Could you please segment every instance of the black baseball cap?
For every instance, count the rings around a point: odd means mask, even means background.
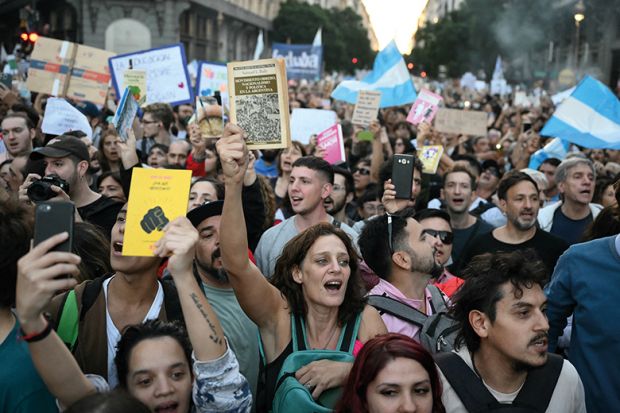
[[[42,147],[36,148],[31,152],[30,157],[31,160],[38,160],[45,157],[58,158],[62,158],[71,155],[75,156],[81,161],[90,161],[90,158],[87,146],[77,137],[65,135],[61,135],[52,139],[46,146]]]
[[[204,220],[213,216],[218,216],[222,214],[223,207],[224,201],[220,200],[215,201],[207,202],[195,208],[188,212],[186,216],[189,219],[193,226],[197,228]]]

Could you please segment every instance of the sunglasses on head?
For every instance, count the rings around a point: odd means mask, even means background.
[[[434,237],[438,237],[442,243],[448,245],[452,244],[453,240],[453,233],[449,231],[441,231],[430,229],[424,229],[421,234],[427,234]]]
[[[352,174],[358,173],[361,175],[370,175],[370,169],[366,168],[355,168],[352,170]]]

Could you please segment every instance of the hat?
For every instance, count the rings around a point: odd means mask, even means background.
[[[224,201],[219,200],[215,201],[207,202],[195,208],[188,212],[186,216],[189,219],[193,226],[197,228],[204,220],[213,216],[218,216],[222,214],[222,212]]]
[[[498,177],[502,178],[500,177],[503,175],[498,163],[495,160],[489,159],[482,162],[482,166],[481,166],[483,173],[486,169],[490,168],[494,168],[496,169],[498,173]]]
[[[97,106],[93,103],[89,101],[76,101],[74,104],[75,108],[79,110],[80,112],[86,116],[91,118],[95,118],[99,116],[100,115],[100,111]]]
[[[91,159],[90,158],[87,146],[78,138],[71,136],[61,135],[49,141],[47,145],[43,147],[35,148],[30,155],[30,160],[37,160],[45,157],[58,158],[62,158],[71,155],[73,155],[81,160],[88,161]]]

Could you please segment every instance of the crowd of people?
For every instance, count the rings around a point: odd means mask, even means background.
[[[520,411],[557,412],[611,412],[620,402],[620,375],[617,368],[620,334],[615,326],[620,298],[620,151],[572,146],[565,159],[549,158],[530,169],[531,157],[552,138],[539,134],[555,107],[543,91],[535,107],[514,106],[512,98],[459,88],[458,82],[446,82],[441,89],[445,107],[484,111],[488,117],[486,136],[439,133],[431,123],[411,124],[405,120],[411,105],[381,109],[378,119],[365,128],[351,123],[353,105],[329,99],[329,82],[289,82],[288,97],[291,108],[334,109],[343,132],[346,162],[331,166],[313,137],[279,150],[249,150],[241,127],[226,123],[218,137],[205,137],[198,123],[211,115],[188,104],[151,103],[143,108],[124,141],[109,122],[114,107],[74,103],[88,118],[93,129],[92,139],[79,130],[52,137],[41,132],[46,96],[33,94],[32,102],[4,88],[1,93],[0,198],[0,366],[0,412],[274,412],[299,411],[374,412],[490,412],[509,404]],[[151,258],[122,255],[132,172],[135,168],[189,169],[193,172],[185,216],[171,218]],[[76,206],[74,234],[59,233],[33,247],[34,209],[41,200],[69,202]],[[397,198],[393,169],[394,155],[414,155],[410,199]],[[424,145],[444,146],[436,174],[425,173],[416,151]],[[32,184],[50,182],[48,196],[33,196]],[[72,236],[72,252],[53,250]],[[360,132],[372,135],[372,140],[360,139]]]

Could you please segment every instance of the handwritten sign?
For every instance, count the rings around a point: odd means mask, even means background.
[[[352,123],[366,127],[369,126],[372,121],[377,119],[381,97],[381,92],[377,91],[361,90],[358,95],[358,99],[356,103],[352,118]]]
[[[297,108],[293,110],[291,118],[291,131],[292,139],[307,144],[309,143],[311,135],[317,135],[333,125],[337,122],[337,114],[333,111],[327,110],[313,109]]]
[[[417,125],[422,122],[431,123],[438,109],[438,105],[444,99],[439,95],[434,93],[427,89],[422,89],[418,95],[406,119],[410,123]]]
[[[147,78],[146,103],[164,102],[173,105],[193,102],[190,78],[186,66],[186,57],[182,43],[158,48],[116,56],[109,59],[110,71],[112,75],[112,81],[118,96],[122,93],[122,83],[124,72],[130,68],[130,59],[132,68],[147,71]]]
[[[48,98],[42,124],[42,129],[43,133],[55,135],[61,135],[67,132],[79,130],[85,133],[87,137],[92,138],[92,129],[88,120],[82,113],[63,98]]]
[[[227,79],[227,69],[226,65],[222,64],[207,62],[203,61],[198,64],[199,69],[196,83],[197,85],[196,96],[213,96],[216,91],[219,91],[222,98],[222,102],[226,107],[229,100],[228,96]]]
[[[470,135],[477,136],[482,136],[487,134],[487,115],[485,112],[477,111],[470,111],[440,108],[437,113],[435,120],[435,128],[438,132]]]
[[[344,141],[340,124],[336,124],[325,130],[317,135],[317,145],[325,150],[325,154],[324,159],[333,165],[336,165],[347,161],[344,148]]]

